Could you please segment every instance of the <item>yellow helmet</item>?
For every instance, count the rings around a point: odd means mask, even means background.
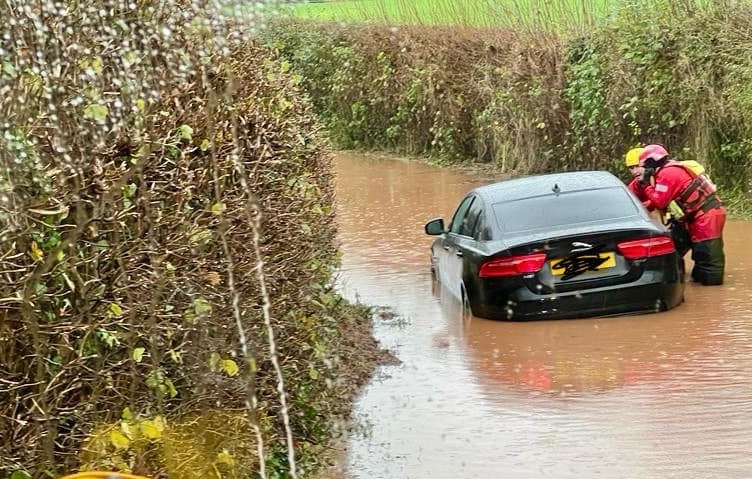
[[[643,148],[633,148],[626,153],[625,158],[625,163],[627,167],[630,167],[639,165],[639,156]]]

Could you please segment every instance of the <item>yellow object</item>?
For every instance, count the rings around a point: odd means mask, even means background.
[[[147,417],[138,416],[126,407],[121,416],[122,420],[109,424],[101,424],[94,429],[82,446],[79,457],[81,470],[102,471],[130,471],[129,465],[133,459],[142,462],[148,458],[148,462],[155,470],[164,471],[165,477],[185,479],[235,479],[255,477],[255,472],[258,465],[255,433],[245,411],[225,411],[205,410],[199,413],[175,417],[170,423],[163,416]],[[106,473],[87,473],[63,479],[107,479]],[[143,479],[126,473],[110,473],[114,479]],[[217,360],[222,367],[221,358],[217,354]]]
[[[81,472],[65,476],[59,479],[150,479],[145,477],[125,473],[117,472],[95,471],[89,471],[85,472]]]
[[[671,201],[668,206],[666,211],[668,218],[673,217],[674,219],[678,219],[684,216],[684,213],[675,201]]]
[[[625,163],[627,167],[637,166],[639,163],[639,155],[643,148],[633,148],[626,153],[625,159]]]
[[[692,171],[697,175],[701,175],[705,173],[705,170],[703,166],[696,161],[694,160],[684,160],[680,162]]]
[[[605,269],[617,266],[616,265],[615,256],[613,252],[608,252],[606,253],[592,254],[580,256],[579,258],[596,259],[603,261],[594,269]],[[559,258],[551,261],[550,264],[552,275],[563,275],[566,271],[566,267],[561,265],[563,258]]]

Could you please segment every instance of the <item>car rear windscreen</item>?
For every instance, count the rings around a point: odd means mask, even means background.
[[[623,218],[639,214],[638,208],[624,188],[607,188],[601,189],[548,195],[521,199],[507,202],[494,204],[493,209],[501,230],[507,233],[517,232],[547,228]]]

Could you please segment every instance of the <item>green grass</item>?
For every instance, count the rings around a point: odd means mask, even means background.
[[[614,8],[621,4],[623,0],[331,0],[322,2],[294,4],[289,11],[292,16],[299,18],[323,21],[339,21],[351,23],[375,23],[395,25],[454,25],[480,27],[487,27],[568,28],[589,27],[606,17]]]

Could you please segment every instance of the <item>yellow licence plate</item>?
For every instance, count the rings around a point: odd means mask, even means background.
[[[564,258],[556,259],[550,261],[551,271],[553,275],[562,275],[566,272],[573,274],[581,274],[590,271],[611,268],[616,266],[615,254],[612,251],[607,253],[587,254],[568,259]]]

